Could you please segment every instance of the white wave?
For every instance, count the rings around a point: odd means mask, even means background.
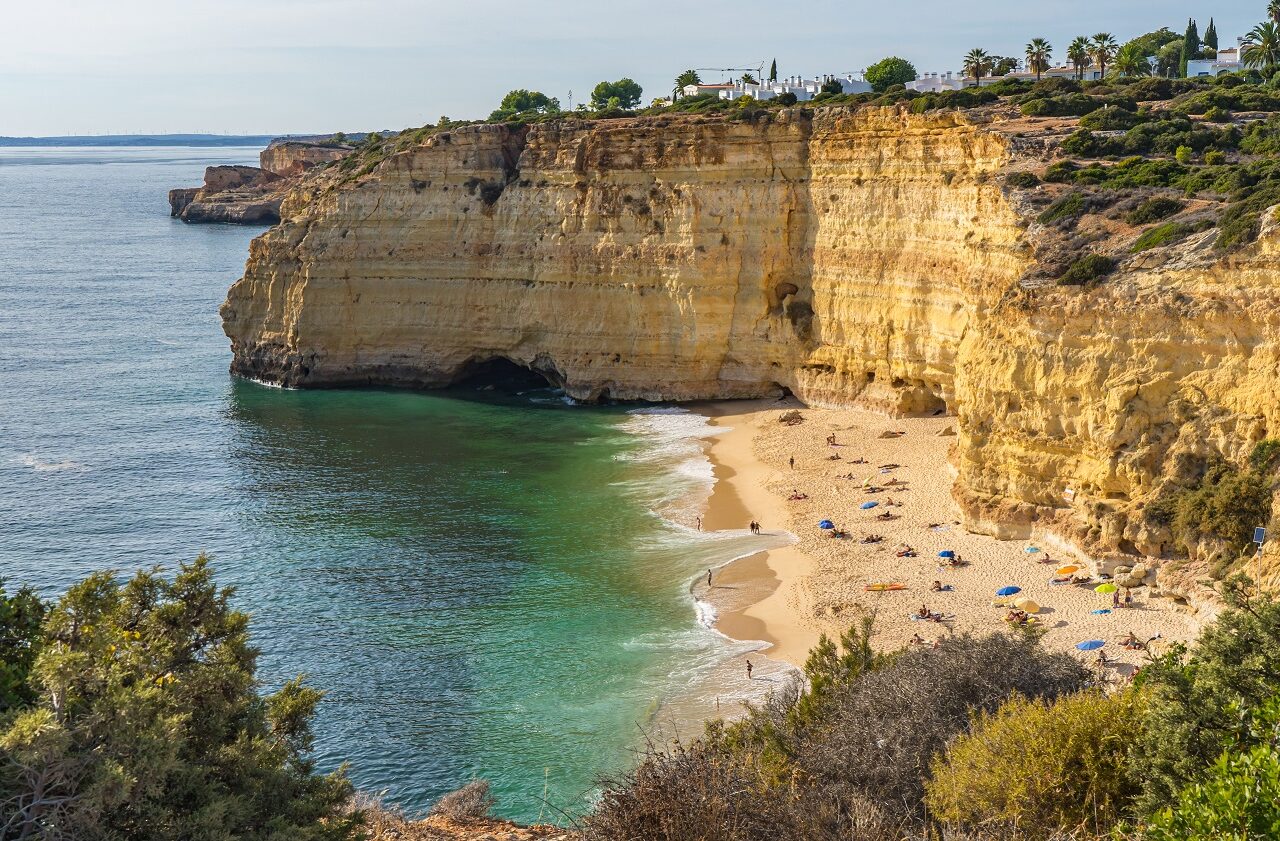
[[[718,618],[718,612],[714,605],[708,602],[701,600],[695,600],[695,612],[698,624],[705,628],[712,629]]]
[[[54,472],[86,469],[83,464],[69,460],[54,462],[41,460],[32,455],[26,455],[20,460],[23,465],[37,472]]]

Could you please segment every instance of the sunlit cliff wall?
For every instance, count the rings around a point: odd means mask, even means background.
[[[576,397],[669,400],[774,395],[786,388],[808,403],[864,405],[894,413],[950,411],[958,419],[956,496],[973,526],[1010,537],[1046,530],[1088,551],[1158,554],[1169,535],[1141,527],[1137,509],[1163,481],[1213,451],[1239,459],[1255,439],[1280,431],[1280,301],[1276,234],[1232,258],[1216,257],[1201,236],[1175,253],[1137,258],[1097,289],[1062,288],[1022,282],[1034,265],[1035,228],[1002,186],[1001,172],[1017,157],[997,126],[975,124],[959,113],[912,116],[895,108],[790,110],[758,122],[689,117],[471,127],[432,137],[344,184],[332,174],[309,178],[285,201],[282,223],[254,242],[244,277],[231,288],[223,314],[238,374],[293,386],[449,384],[497,358],[535,369]]]

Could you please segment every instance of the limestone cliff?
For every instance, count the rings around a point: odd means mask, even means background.
[[[285,194],[292,184],[279,176],[256,167],[223,165],[206,168],[203,186],[198,188],[176,188],[169,192],[171,215],[187,222],[218,222],[248,224],[273,224],[279,220],[279,209]]]
[[[239,166],[211,166],[206,169],[203,186],[196,188],[177,188],[169,191],[170,215],[192,223],[274,224],[280,220],[280,208],[286,194],[297,184],[299,177],[312,168],[341,159],[352,151],[348,146],[294,141],[278,141],[270,144],[259,155],[261,167]]]
[[[536,370],[577,398],[672,399],[743,397],[792,392],[811,404],[862,404],[897,413],[950,411],[958,420],[956,495],[972,526],[1013,537],[1046,531],[1093,553],[1161,555],[1169,536],[1137,515],[1162,484],[1216,452],[1238,459],[1257,439],[1280,431],[1280,411],[1272,398],[1280,384],[1280,235],[1268,230],[1256,246],[1222,258],[1200,236],[1172,249],[1125,259],[1117,275],[1095,288],[1060,287],[1036,281],[1050,238],[1000,176],[1030,155],[1010,127],[954,112],[912,115],[896,108],[828,109],[810,113],[793,108],[753,122],[699,117],[554,122],[526,127],[474,126],[404,146],[356,177],[310,176],[284,201],[282,223],[254,242],[244,277],[231,288],[223,313],[237,374],[291,386],[446,385],[499,358]]]

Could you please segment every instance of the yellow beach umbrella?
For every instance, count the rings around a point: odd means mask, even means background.
[[[1041,608],[1039,604],[1030,598],[1025,597],[1014,600],[1014,606],[1030,614],[1037,614]]]
[[[1062,575],[1068,575],[1076,572],[1080,570],[1079,565],[1067,565],[1057,569],[1057,574]]]
[[[1101,584],[1094,588],[1095,592],[1106,595],[1117,592],[1118,588],[1116,585],[1108,582]]]

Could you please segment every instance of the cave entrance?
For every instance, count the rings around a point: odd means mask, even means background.
[[[467,364],[454,379],[452,385],[456,387],[460,386],[477,390],[497,391],[507,393],[516,393],[529,390],[561,386],[553,378],[543,373],[503,357],[499,357],[481,361],[474,361]]]

